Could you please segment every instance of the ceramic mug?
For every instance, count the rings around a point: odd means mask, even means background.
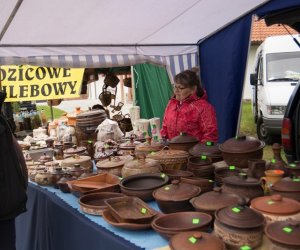
[[[264,188],[265,193],[269,193],[270,190],[272,186],[282,178],[284,174],[284,171],[280,170],[267,170],[263,173],[265,173],[265,176],[263,177],[261,177],[261,181]]]

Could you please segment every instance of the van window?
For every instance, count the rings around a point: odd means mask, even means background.
[[[258,67],[258,79],[260,80],[260,84],[263,84],[263,58],[261,57],[259,58]]]
[[[267,78],[268,81],[289,81],[293,80],[298,81],[300,78],[300,52],[288,52],[282,53],[270,53],[266,55]]]

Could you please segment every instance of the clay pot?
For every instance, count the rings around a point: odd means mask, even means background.
[[[64,155],[64,158],[66,158],[76,155],[85,155],[86,149],[86,147],[79,146],[79,147],[76,145],[71,146],[73,147],[68,147],[63,151]],[[65,143],[64,144],[65,146]]]
[[[207,214],[199,212],[178,212],[174,213],[161,215],[157,217],[153,220],[151,224],[152,228],[160,234],[163,238],[169,239],[176,234],[183,232],[194,230],[203,231],[208,231],[212,222],[212,217]]]
[[[68,184],[66,183],[69,181],[76,180],[76,177],[72,176],[68,174],[65,174],[57,183],[58,186],[60,190],[64,193],[70,193],[71,191]]]
[[[189,154],[193,156],[197,156],[200,157],[203,155],[207,156],[211,161],[212,163],[220,161],[224,160],[223,159],[221,152],[219,149],[219,145],[211,141],[208,141],[204,143],[199,143],[194,146],[189,150]]]
[[[162,144],[159,142],[152,141],[152,138],[148,136],[147,138],[146,136],[146,142],[138,144],[135,148],[135,153],[137,156],[141,155],[145,156],[153,152],[155,152],[159,151],[163,148],[163,144]]]
[[[92,164],[91,157],[87,156],[79,155],[74,155],[71,157],[67,158],[63,160],[62,159],[61,166],[63,168],[71,168],[75,165],[73,164],[80,164],[80,166],[86,169],[86,171],[92,172],[93,162]]]
[[[248,165],[247,176],[250,177],[254,178],[259,179],[264,176],[264,173],[266,169],[266,161],[262,159],[249,159],[248,161]]]
[[[293,199],[299,202],[300,200],[300,178],[298,177],[286,177],[276,182],[271,188],[270,194],[279,194],[283,197]]]
[[[223,182],[222,189],[225,192],[233,193],[249,198],[250,200],[256,197],[262,196],[264,195],[264,191],[260,181],[256,179],[249,177],[248,178],[246,174],[242,173],[241,173],[237,176],[231,176],[223,178]]]
[[[284,172],[284,176],[288,176],[289,174],[289,172],[287,168],[286,169],[287,163],[282,159],[281,154],[281,145],[278,143],[274,143],[272,146],[273,153],[273,157],[271,161],[269,161],[266,165],[266,169],[269,170],[281,170]]]
[[[161,172],[162,168],[158,161],[153,159],[143,158],[139,159],[137,159],[129,161],[126,162],[123,167],[121,171],[122,177],[124,178],[133,175],[137,174],[152,173],[157,173]]]
[[[214,186],[214,181],[212,180],[201,178],[193,176],[188,176],[190,177],[181,177],[180,179],[182,183],[193,184],[191,185],[199,186],[201,189],[201,194],[204,193],[208,192],[213,190]]]
[[[45,153],[38,159],[38,163],[39,162],[42,164],[47,163],[45,162],[53,161],[52,157],[48,155]]]
[[[300,176],[300,162],[298,161],[294,161],[296,162],[292,162],[286,165],[285,167],[286,167],[289,174],[291,175]]]
[[[188,153],[189,149],[190,149],[198,143],[198,142],[197,138],[194,137],[187,134],[183,132],[179,135],[174,137],[169,141],[169,147],[172,149],[187,151]]]
[[[265,143],[253,137],[247,136],[237,136],[237,137],[229,139],[223,143],[219,145],[219,148],[222,153],[223,158],[225,162],[229,165],[233,165],[239,168],[247,168],[248,166],[248,160],[251,159],[262,159],[263,153],[263,149],[265,145]]]
[[[55,188],[59,188],[57,183],[65,174],[65,173],[62,169],[61,167],[57,166],[54,170],[49,173],[52,175],[52,183]]]
[[[290,249],[300,249],[300,221],[291,220],[289,221],[280,221],[268,224],[265,228],[265,233],[267,237],[271,242],[270,247],[270,249],[283,250]]]
[[[155,173],[151,174],[140,174],[129,176],[125,178],[122,179],[120,183],[121,192],[129,196],[135,196],[145,201],[149,201],[154,199],[153,194],[152,196],[153,191],[165,185],[169,182],[169,179],[167,175],[163,173]]]
[[[214,188],[214,190],[209,192],[204,193],[197,197],[191,199],[190,202],[195,209],[197,211],[207,213],[213,216],[214,218],[214,215],[215,211],[221,208],[229,206],[235,204],[237,204],[238,200],[242,198],[240,195],[230,193],[222,192],[222,188]]]
[[[80,164],[74,164],[74,166],[68,169],[68,173],[73,176],[77,177],[77,178],[81,176],[86,170],[83,166],[82,168]]]
[[[200,194],[201,190],[199,187],[190,184],[182,183],[178,180],[173,180],[171,184],[167,185],[155,190],[153,193],[153,196],[157,202],[160,209],[163,213],[171,213],[183,211],[190,211],[194,210],[193,206],[189,202],[190,199]]]
[[[217,185],[220,186],[223,184],[223,178],[230,176],[235,176],[239,175],[240,172],[241,174],[241,169],[238,168],[234,166],[230,166],[226,167],[221,167],[215,168],[214,174],[215,176],[215,180]]]
[[[188,171],[192,172],[195,176],[208,179],[214,179],[214,175],[215,167],[211,164],[211,160],[206,156],[202,155],[201,157],[196,156],[192,156],[188,158],[187,169]]]
[[[171,237],[169,244],[171,250],[181,250],[185,249],[194,250],[202,249],[217,250],[225,250],[225,245],[220,239],[215,236],[211,234],[206,233],[197,231],[188,231],[190,232],[185,232],[179,233]]]
[[[42,171],[39,171],[35,176],[35,182],[40,185],[43,186],[51,186],[53,183],[52,179],[52,175],[46,170]]]
[[[261,180],[262,184],[264,188],[265,193],[269,193],[271,189],[271,187],[283,177],[284,173],[282,170],[266,170],[265,173],[265,177],[262,177]]]
[[[269,223],[277,221],[286,221],[292,219],[296,220],[300,220],[300,203],[292,199],[282,197],[281,195],[274,195],[270,196],[258,197],[251,201],[251,208],[252,208],[261,213],[266,218],[266,222]]]
[[[133,157],[129,155],[124,155],[126,156],[112,156],[107,159],[97,162],[96,166],[98,170],[98,173],[110,173],[121,177],[122,174],[121,173],[123,167],[126,162],[129,161],[133,160]]]
[[[182,176],[183,177],[190,177],[195,175],[191,172],[182,170],[171,169],[167,169],[163,171],[170,179],[170,181],[175,180],[180,180]]]
[[[48,147],[49,148],[53,148],[54,144],[54,140],[50,138],[49,138],[45,140],[47,148]]]
[[[241,200],[235,205],[233,205],[217,210],[215,214],[214,231],[217,236],[224,241],[228,249],[240,249],[240,246],[247,245],[253,248],[260,246],[262,242],[263,232],[264,225],[265,221],[264,217],[259,213],[252,209],[246,206],[245,201]]]

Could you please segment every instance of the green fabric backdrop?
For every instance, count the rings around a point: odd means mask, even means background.
[[[135,92],[136,105],[140,106],[141,114],[140,112],[141,118],[147,119],[155,117],[159,117],[162,121],[165,109],[170,98],[173,92],[172,86],[169,77],[165,68],[160,66],[153,65],[153,64],[146,63],[144,64],[138,64],[134,66],[134,70]]]

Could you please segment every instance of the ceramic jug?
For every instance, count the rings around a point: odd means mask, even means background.
[[[271,189],[272,186],[282,178],[283,178],[284,174],[284,171],[280,170],[266,170],[265,172],[265,176],[261,178],[262,186],[263,184],[265,194],[269,193]]]

